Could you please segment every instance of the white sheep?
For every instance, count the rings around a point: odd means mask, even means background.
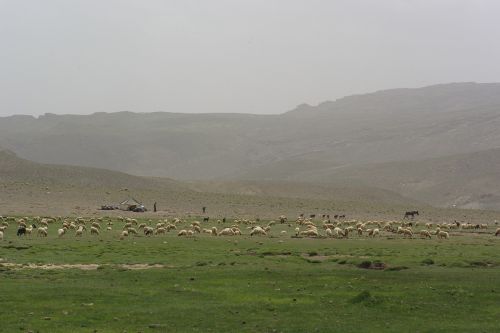
[[[92,226],[90,229],[91,236],[92,235],[99,235],[99,229],[95,227]]]
[[[258,226],[254,228],[253,229],[250,234],[250,236],[257,235],[262,235],[267,236],[267,232],[262,228],[259,226]]]
[[[62,237],[66,232],[67,228],[65,227],[58,229],[58,237]]]
[[[500,228],[497,228],[495,234],[495,236],[499,236],[500,234]]]
[[[439,239],[448,239],[449,237],[449,233],[445,231],[441,231],[439,228],[436,230],[436,234]]]
[[[37,235],[40,237],[47,237],[48,233],[48,228],[46,227],[39,227],[37,231]]]
[[[300,232],[300,236],[301,235],[309,237],[318,237],[318,233],[317,230],[312,229],[308,229],[310,230],[307,230]]]
[[[431,235],[429,231],[427,230],[421,230],[419,233],[421,237],[423,237],[431,239]]]
[[[0,241],[2,241],[4,237],[4,232],[2,231],[0,231]]]
[[[374,237],[380,234],[380,232],[378,228],[374,228],[374,229],[370,231],[368,235],[371,237]]]
[[[76,231],[75,234],[76,237],[81,237],[83,235],[83,231],[87,228],[84,227],[86,226],[80,225]]]
[[[225,228],[221,230],[218,234],[218,236],[233,236],[235,234],[233,229],[231,228]]]
[[[123,230],[121,233],[120,238],[120,240],[122,240],[129,235],[127,230]]]

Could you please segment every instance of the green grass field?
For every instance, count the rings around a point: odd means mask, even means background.
[[[8,228],[0,245],[0,332],[367,332],[500,332],[500,237],[494,238],[492,226],[487,232],[453,232],[449,240],[403,239],[396,235],[384,233],[381,238],[353,237],[349,239],[322,239],[292,238],[294,226],[274,225],[272,237],[213,237],[202,233],[190,238],[176,236],[176,231],[163,236],[146,237],[142,235],[119,241],[120,223],[114,222],[113,231],[102,231],[100,236],[85,235],[80,239],[75,238],[73,230],[58,240],[55,225],[49,226],[49,238],[18,238],[12,225]],[[72,266],[61,269],[32,268],[36,265],[99,265],[86,270]],[[124,264],[139,264],[152,265],[147,269],[131,269]],[[287,230],[287,235],[279,236],[281,230]],[[386,269],[371,269],[379,265]]]

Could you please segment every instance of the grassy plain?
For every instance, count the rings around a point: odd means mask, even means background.
[[[201,234],[191,238],[177,237],[174,231],[164,236],[146,237],[142,235],[121,241],[117,238],[122,225],[115,221],[111,232],[103,230],[99,236],[84,235],[81,239],[75,238],[73,231],[58,240],[55,225],[49,226],[49,238],[17,238],[13,225],[7,229],[4,241],[0,243],[0,332],[368,332],[500,332],[500,238],[493,237],[493,228],[483,232],[453,231],[450,240],[403,239],[396,235],[385,233],[378,239],[354,236],[349,239],[329,239],[291,238],[295,226],[275,225],[271,237],[250,237],[247,230],[242,228],[247,235],[232,237],[213,237]]]

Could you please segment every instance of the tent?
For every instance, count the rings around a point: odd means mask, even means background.
[[[135,199],[131,197],[126,200],[120,203],[119,205],[119,209],[126,211],[139,211],[141,212],[146,211],[144,205]]]

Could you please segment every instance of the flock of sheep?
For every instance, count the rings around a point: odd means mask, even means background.
[[[40,237],[47,237],[49,233],[49,225],[56,225],[57,235],[60,239],[72,231],[75,237],[82,237],[88,230],[92,236],[99,236],[103,230],[107,232],[113,232],[114,222],[124,223],[119,228],[117,237],[122,240],[133,235],[137,235],[141,232],[146,236],[160,236],[173,231],[179,236],[192,236],[203,233],[213,236],[238,236],[246,233],[251,236],[271,236],[272,230],[277,228],[281,237],[288,234],[295,223],[295,230],[291,233],[291,237],[333,238],[348,238],[352,235],[374,237],[379,237],[382,233],[400,235],[405,238],[419,237],[431,239],[433,235],[439,239],[449,239],[451,230],[465,229],[489,229],[488,224],[452,223],[420,223],[416,221],[369,221],[345,220],[337,219],[333,221],[329,219],[319,222],[301,215],[293,223],[289,222],[287,217],[283,215],[276,221],[271,221],[264,225],[258,220],[236,219],[231,222],[232,226],[219,226],[226,224],[226,219],[215,221],[219,227],[215,226],[208,227],[208,218],[204,218],[203,222],[197,221],[186,221],[179,218],[161,220],[156,222],[150,219],[146,222],[140,223],[134,218],[119,217],[114,219],[107,217],[102,217],[86,219],[82,217],[73,218],[53,217],[36,217],[30,218],[0,217],[0,240],[4,239],[4,232],[13,222],[17,227],[17,236],[30,236],[36,231],[36,235]],[[494,234],[500,237],[500,228],[497,228]],[[242,232],[241,228],[246,231]]]

